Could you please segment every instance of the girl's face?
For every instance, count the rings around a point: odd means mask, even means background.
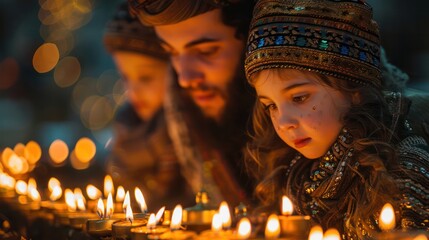
[[[121,74],[124,81],[127,92],[127,96],[134,109],[142,120],[149,120],[159,110],[162,105],[164,97],[166,80],[168,72],[168,65],[163,61],[142,54],[122,51],[113,52],[113,57],[116,65]]]
[[[259,73],[254,80],[254,86],[257,92],[258,98],[270,116],[274,127],[277,134],[285,143],[299,152],[307,158],[314,159],[323,156],[334,142],[343,126],[342,118],[349,108],[351,104],[344,94],[333,88],[322,84],[317,75],[309,72],[291,69],[278,69],[274,70],[264,70]]]

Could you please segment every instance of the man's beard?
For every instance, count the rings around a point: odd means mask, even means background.
[[[221,92],[220,90],[214,90],[218,93],[222,94],[222,97],[225,97],[225,106],[218,121],[212,117],[206,116],[201,108],[194,103],[187,89],[182,89],[182,93],[185,99],[187,99],[187,104],[192,110],[193,114],[193,122],[202,134],[213,140],[217,141],[226,142],[223,140],[232,138],[237,139],[236,133],[237,134],[245,136],[245,130],[247,126],[247,122],[251,115],[255,94],[253,88],[248,85],[241,63],[236,70],[233,78],[228,85],[226,94]]]

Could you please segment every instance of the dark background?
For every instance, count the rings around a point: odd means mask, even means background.
[[[100,111],[99,118],[110,115],[116,110],[119,91],[116,83],[118,77],[110,57],[103,48],[102,41],[104,27],[120,1],[92,0],[0,0],[0,151],[6,147],[12,148],[18,143],[26,143],[30,140],[36,140],[44,150],[41,162],[48,161],[47,150],[53,140],[60,139],[66,142],[71,150],[80,137],[90,137],[97,145],[97,154],[90,170],[86,170],[89,175],[94,169],[101,174],[106,151],[106,145],[111,136],[110,121],[101,119],[95,119],[102,122],[95,127],[88,126],[86,112],[82,110],[85,100],[91,97],[104,100],[97,103],[88,101],[86,105],[96,105],[96,111]],[[380,26],[383,45],[391,62],[409,74],[411,79],[408,85],[429,92],[429,13],[429,2],[421,0],[368,0],[374,9],[376,19]],[[43,4],[55,4],[73,9],[77,15],[70,18],[75,21],[81,17],[82,21],[70,30],[60,33],[55,40],[66,50],[60,51],[60,60],[68,56],[76,57],[79,61],[81,68],[80,76],[75,83],[67,87],[59,87],[54,80],[54,70],[44,73],[39,73],[34,70],[32,63],[33,56],[37,48],[46,41],[44,36],[49,29],[61,29],[61,23],[48,27],[40,21],[48,12],[42,9]],[[75,95],[79,90],[81,95],[77,101]],[[65,171],[63,167],[54,172]],[[12,71],[16,76],[10,73],[11,68],[16,70]]]

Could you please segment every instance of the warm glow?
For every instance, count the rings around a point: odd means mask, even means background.
[[[251,233],[251,224],[249,219],[245,217],[240,220],[237,227],[237,238],[242,239],[246,239],[250,237]]]
[[[422,234],[419,235],[412,240],[428,240],[428,237],[426,235]]]
[[[113,214],[114,210],[113,200],[112,197],[112,193],[109,193],[108,196],[106,206],[106,213],[105,215],[108,219]]]
[[[26,144],[25,149],[25,157],[30,164],[36,164],[39,160],[41,157],[42,151],[40,146],[37,142],[33,141],[30,141]]]
[[[396,222],[393,207],[390,203],[386,203],[383,207],[381,212],[380,214],[379,225],[380,229],[384,231],[388,231],[394,229],[395,227]]]
[[[1,173],[0,171],[0,186],[7,189],[14,189],[15,184],[16,180],[12,177],[4,173]]]
[[[162,217],[164,213],[165,209],[165,206],[161,207],[163,208],[160,208],[156,214],[155,219],[156,219],[156,223],[158,223]]]
[[[49,149],[49,154],[51,159],[55,164],[59,164],[63,163],[66,159],[69,153],[69,151],[68,147],[64,141],[58,139],[54,141],[53,141],[50,146]]]
[[[126,211],[127,206],[130,206],[130,200],[129,191],[127,191],[125,195],[125,197],[122,205],[123,207],[123,211]]]
[[[17,143],[14,147],[13,151],[20,157],[24,157],[25,155],[25,145],[21,143]]]
[[[15,185],[15,189],[17,194],[22,195],[26,195],[27,191],[27,184],[26,182],[22,180],[18,180]]]
[[[7,166],[8,168],[8,162],[10,158],[13,154],[15,154],[13,150],[10,148],[8,147],[4,149],[2,153],[2,161],[6,168]]]
[[[68,209],[68,211],[73,212],[75,212],[77,208],[76,203],[76,199],[74,194],[71,189],[66,188],[64,193],[65,197],[65,201],[67,205]]]
[[[84,137],[85,138],[81,138],[76,144],[75,149],[75,154],[79,161],[86,163],[90,162],[93,157],[95,156],[96,150],[96,146],[92,140],[88,138]]]
[[[130,205],[127,205],[126,210],[126,220],[128,220],[132,222],[133,220],[133,213]]]
[[[74,149],[70,154],[70,162],[72,167],[77,170],[82,170],[86,169],[90,166],[90,162],[83,162],[78,159],[76,155],[76,151]]]
[[[124,200],[125,195],[125,191],[123,187],[121,186],[120,185],[117,189],[116,200],[116,202],[123,202]]]
[[[104,179],[104,196],[106,197],[110,193],[114,194],[114,187],[112,177],[110,175],[106,175]]]
[[[293,211],[293,206],[291,201],[287,196],[283,196],[282,199],[282,215],[286,215],[287,216],[292,215]]]
[[[222,221],[221,217],[219,213],[215,213],[213,216],[212,220],[211,229],[212,231],[217,232],[221,231],[222,229]]]
[[[219,209],[219,214],[221,218],[223,228],[225,229],[229,229],[231,226],[231,216],[230,211],[228,205],[224,200],[223,202],[221,202]]]
[[[28,188],[37,188],[37,184],[35,179],[33,178],[29,178],[28,183]]]
[[[136,200],[140,207],[141,212],[144,213],[147,211],[147,206],[143,195],[141,191],[137,186],[135,189],[135,196]]]
[[[57,178],[51,177],[48,182],[48,187],[49,191],[53,192],[51,191],[53,191],[55,187],[60,186],[61,186],[60,182]]]
[[[80,188],[75,188],[74,190],[75,200],[76,198],[77,209],[81,211],[85,211],[86,210],[86,206],[85,205],[86,201]]]
[[[331,228],[327,230],[324,234],[323,240],[341,240],[340,234],[339,234],[338,230],[334,228]]]
[[[103,200],[101,198],[98,200],[97,207],[97,211],[96,211],[98,215],[100,218],[104,218],[105,217],[104,212],[105,214],[104,204]]]
[[[93,185],[89,184],[86,188],[86,192],[88,197],[93,200],[97,199],[101,197],[101,191]]]
[[[10,157],[6,166],[7,166],[12,174],[19,174],[24,172],[24,162],[27,161],[15,154],[12,154]]]
[[[41,197],[37,189],[35,188],[32,188],[28,189],[29,193],[28,191],[28,196],[34,201],[40,201],[41,199]]]
[[[151,213],[148,220],[147,224],[147,228],[152,229],[156,227],[157,221],[155,215],[156,214]]]
[[[61,199],[62,193],[62,188],[59,186],[54,186],[54,187],[51,193],[49,198],[50,198],[51,201],[55,201],[59,199],[60,197]]]
[[[265,237],[270,239],[274,238],[278,238],[280,234],[280,224],[278,216],[275,214],[271,214],[268,219],[267,222],[265,230]]]
[[[180,229],[182,221],[182,207],[181,205],[177,205],[174,209],[172,215],[170,227],[171,230],[176,230]]]
[[[320,225],[316,225],[311,228],[308,240],[323,240],[323,230],[321,226]]]
[[[44,43],[37,49],[33,57],[33,66],[36,71],[40,73],[44,73],[48,72],[54,68],[58,62],[60,56],[59,51],[56,45],[52,43]]]

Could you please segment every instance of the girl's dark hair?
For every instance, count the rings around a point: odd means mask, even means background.
[[[379,211],[386,202],[392,203],[398,209],[396,201],[399,192],[393,179],[386,171],[399,171],[397,156],[393,145],[397,139],[391,129],[391,119],[388,106],[381,91],[372,86],[363,86],[354,84],[350,82],[310,72],[324,85],[339,90],[351,99],[356,93],[361,97],[359,102],[353,102],[350,109],[343,118],[344,125],[353,136],[354,160],[359,163],[359,167],[356,171],[349,162],[342,178],[347,188],[340,188],[339,199],[333,200],[327,200],[317,196],[311,195],[327,212],[316,221],[325,228],[336,227],[341,231],[348,229],[358,234],[359,239],[363,237],[362,232],[356,229],[358,225],[363,230],[369,233],[374,232],[374,226],[363,220],[374,219],[374,214]],[[253,128],[248,132],[251,140],[246,147],[245,159],[247,171],[259,181],[255,193],[261,202],[264,209],[279,210],[281,195],[285,194],[291,199],[298,213],[308,215],[312,213],[302,205],[309,197],[303,190],[303,176],[307,176],[314,160],[302,158],[297,161],[293,168],[289,169],[290,161],[296,156],[296,151],[285,144],[277,135],[272,125],[270,115],[257,100],[253,114]],[[271,71],[282,71],[277,68]]]

